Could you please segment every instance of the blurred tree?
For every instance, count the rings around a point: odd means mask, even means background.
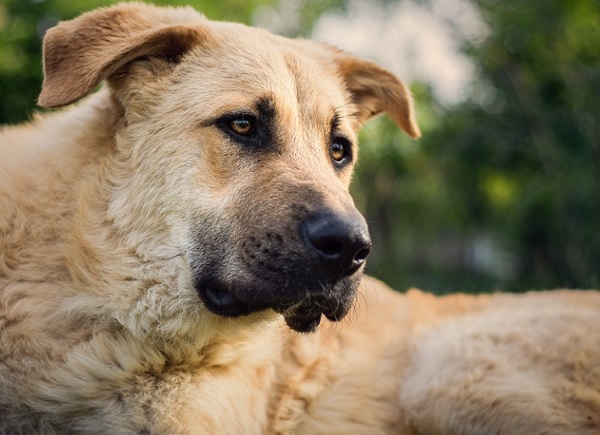
[[[527,2],[505,2],[498,0],[475,0],[491,30],[483,44],[471,45],[465,40],[465,49],[479,68],[477,81],[467,102],[447,109],[436,104],[423,89],[416,89],[420,117],[428,123],[427,133],[419,145],[404,139],[381,120],[365,134],[355,192],[368,217],[386,228],[381,232],[374,226],[378,254],[370,270],[401,288],[419,284],[439,292],[498,288],[518,291],[534,287],[599,287],[600,280],[600,89],[600,2],[587,0],[531,0]],[[375,153],[372,141],[395,145],[378,146]]]

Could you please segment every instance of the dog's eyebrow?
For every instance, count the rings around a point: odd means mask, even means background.
[[[259,98],[254,105],[254,110],[246,108],[241,108],[238,110],[233,110],[220,114],[214,116],[201,122],[201,126],[209,126],[214,124],[225,116],[234,114],[250,116],[257,116],[270,124],[275,117],[276,113],[275,105],[272,100],[267,97]]]
[[[262,97],[264,98],[259,99],[255,106],[261,117],[269,119],[273,119],[276,113],[275,106],[273,101],[267,97]]]
[[[335,111],[331,121],[331,131],[332,133],[336,131],[339,128],[341,120],[341,116],[340,116],[339,112]]]

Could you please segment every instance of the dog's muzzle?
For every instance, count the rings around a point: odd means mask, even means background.
[[[204,274],[196,281],[196,288],[207,309],[216,314],[228,317],[238,317],[269,308],[281,313],[290,327],[299,332],[309,332],[316,329],[323,315],[333,321],[339,321],[347,314],[353,303],[363,267],[372,246],[365,220],[356,210],[344,215],[325,210],[305,217],[297,225],[294,237],[287,237],[272,230],[265,231],[264,236],[252,235],[250,247],[241,248],[244,267],[235,274],[225,270],[219,274],[219,266]]]

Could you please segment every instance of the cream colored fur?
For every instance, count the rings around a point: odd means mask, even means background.
[[[54,108],[82,99],[103,79],[105,87],[69,109],[38,116],[30,123],[0,130],[0,433],[197,434],[600,434],[600,293],[589,291],[560,291],[513,295],[435,297],[413,290],[401,296],[370,277],[362,279],[353,311],[339,323],[323,321],[315,334],[299,334],[287,328],[281,316],[269,309],[233,319],[212,314],[203,306],[193,285],[191,260],[199,244],[209,246],[201,255],[229,255],[225,270],[232,276],[242,273],[236,245],[249,231],[284,230],[298,200],[310,205],[315,195],[339,211],[352,207],[347,191],[352,166],[334,171],[327,153],[331,113],[340,114],[340,130],[354,142],[361,123],[378,112],[387,112],[410,136],[419,136],[408,91],[391,74],[372,64],[310,41],[290,40],[236,24],[210,22],[192,9],[161,9],[137,3],[95,11],[51,30],[45,41],[45,81],[39,103]],[[212,121],[221,113],[250,106],[262,95],[269,95],[278,114],[276,130],[280,148],[261,161],[224,138]]]

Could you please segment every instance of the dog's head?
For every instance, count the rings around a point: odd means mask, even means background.
[[[410,136],[419,137],[409,93],[400,81],[384,69],[322,44],[301,40],[292,40],[238,24],[210,21],[190,8],[159,8],[135,3],[94,11],[51,29],[45,37],[44,52],[45,80],[39,104],[52,108],[78,101],[106,78],[114,102],[122,112],[122,122],[116,134],[117,157],[111,160],[116,167],[108,214],[137,250],[151,251],[163,244],[179,249],[190,271],[189,282],[172,291],[193,291],[209,312],[232,318],[271,308],[282,314],[289,326],[298,331],[311,331],[319,324],[322,314],[333,321],[343,318],[353,302],[371,244],[365,220],[355,208],[347,190],[357,155],[357,129],[371,116],[386,111]]]

